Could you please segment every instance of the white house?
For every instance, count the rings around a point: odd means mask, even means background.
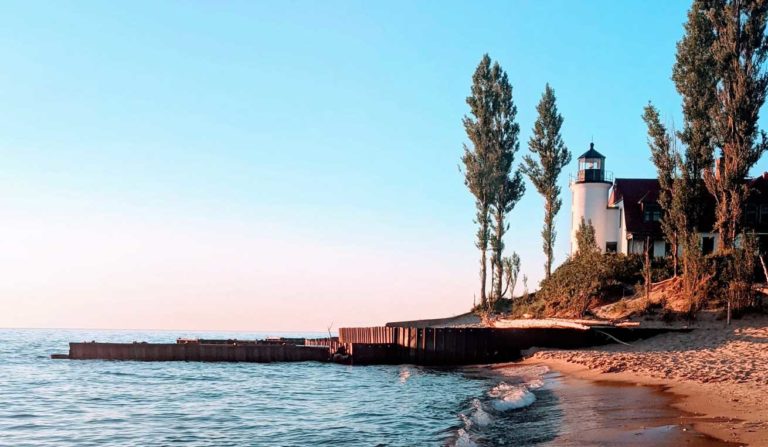
[[[661,226],[662,210],[657,202],[660,189],[658,179],[614,178],[611,173],[605,170],[605,157],[594,149],[594,144],[590,144],[590,149],[578,158],[578,171],[569,184],[572,194],[571,229],[571,254],[577,251],[576,234],[582,219],[593,225],[598,246],[605,252],[631,253],[644,254],[646,241],[650,242],[649,251],[652,256],[663,256],[671,252],[671,247],[665,241]],[[751,192],[743,213],[745,227],[755,231],[759,238],[761,252],[768,248],[768,172],[761,176],[747,181]],[[718,235],[713,230],[715,211],[714,198],[708,195],[704,199],[704,213],[700,226],[704,231],[699,233],[702,249],[705,254],[713,252],[718,245]]]

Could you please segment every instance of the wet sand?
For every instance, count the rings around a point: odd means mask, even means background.
[[[533,353],[523,364],[544,364],[571,377],[601,381],[612,381],[659,386],[677,396],[671,405],[691,414],[690,422],[696,430],[724,440],[752,446],[768,446],[768,316],[753,316],[735,321],[727,328],[723,322],[706,322],[697,324],[695,330],[689,333],[671,333],[632,343],[628,346],[617,344],[581,350],[552,350]]]
[[[714,447],[737,446],[696,431],[693,426],[692,415],[673,407],[675,396],[656,387],[640,386],[627,383],[600,381],[592,381],[554,372],[550,387],[557,396],[564,411],[560,432],[556,439],[544,445],[553,446],[670,446],[691,446]]]
[[[545,412],[547,424],[534,427],[536,417],[532,414],[506,429],[510,446],[519,441],[516,431],[535,431],[543,435],[534,444],[556,447],[571,446],[602,446],[675,447],[679,446],[732,447],[740,444],[729,443],[698,431],[694,426],[698,416],[675,407],[678,396],[659,386],[638,385],[634,383],[601,380],[581,377],[577,374],[564,373],[550,367],[550,371],[543,376],[544,386],[536,392],[537,398],[533,405],[519,411],[524,412]],[[539,368],[542,363],[527,362],[490,365],[485,367],[486,373],[499,377],[521,377],[532,367]]]

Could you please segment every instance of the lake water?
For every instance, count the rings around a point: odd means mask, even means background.
[[[605,398],[616,403],[617,399],[595,385],[572,385],[542,366],[507,368],[501,375],[482,368],[439,369],[413,366],[348,366],[312,362],[260,364],[247,363],[139,362],[50,360],[51,353],[67,353],[69,341],[172,342],[177,337],[235,338],[246,339],[261,338],[269,334],[238,333],[41,330],[0,330],[0,445],[115,446],[251,446],[358,445],[364,446],[580,445],[580,424],[592,422],[591,440],[600,439],[601,424],[606,424],[606,416],[597,414],[595,408]],[[660,405],[652,402],[644,414],[629,416],[645,425]],[[589,407],[589,421],[573,417]],[[276,335],[323,336],[318,334],[270,334]],[[663,433],[654,443],[658,443],[670,437]],[[651,391],[640,389],[640,400]],[[660,425],[674,432],[674,424]]]

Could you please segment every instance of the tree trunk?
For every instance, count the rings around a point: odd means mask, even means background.
[[[487,255],[489,235],[489,224],[490,220],[489,205],[480,201],[478,204],[479,211],[477,216],[480,227],[477,246],[481,252],[480,290],[481,306],[483,308],[487,308],[488,300],[486,291],[487,277]]]
[[[673,277],[676,277],[678,273],[678,239],[676,234],[672,242],[671,240],[672,245],[673,267]]]
[[[551,275],[553,244],[553,233],[552,235],[553,227],[552,204],[552,199],[550,196],[545,203],[545,214],[544,219],[545,223],[544,238],[544,244],[546,260],[545,267],[545,278],[549,279]]]
[[[496,220],[496,224],[495,245],[496,249],[494,253],[495,281],[493,287],[493,299],[496,300],[501,296],[502,288],[503,266],[502,261],[504,226],[504,212],[497,210],[495,214]]]
[[[649,256],[650,248],[650,238],[647,236],[646,240],[644,256],[644,269],[646,298],[646,302],[650,301],[651,275],[651,271],[650,254]]]
[[[481,275],[480,273],[481,283],[480,291],[481,299],[481,305],[483,308],[487,307],[486,288],[486,283],[487,275],[486,271],[487,267],[487,260],[486,249],[481,249]]]

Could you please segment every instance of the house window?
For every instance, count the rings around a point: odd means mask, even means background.
[[[768,205],[761,205],[760,208],[760,223],[764,224],[768,223]]]
[[[607,242],[606,245],[606,253],[617,253],[617,242]]]
[[[658,204],[646,204],[643,208],[643,218],[644,222],[657,222],[661,220],[662,213],[660,208]]]
[[[702,251],[704,255],[707,255],[713,253],[714,249],[714,237],[708,237],[706,236],[702,238]]]
[[[757,214],[758,207],[754,204],[748,204],[746,208],[745,219],[745,223],[750,225],[758,223]]]
[[[672,254],[672,244],[668,243],[670,242],[665,242],[665,256],[671,256]]]

